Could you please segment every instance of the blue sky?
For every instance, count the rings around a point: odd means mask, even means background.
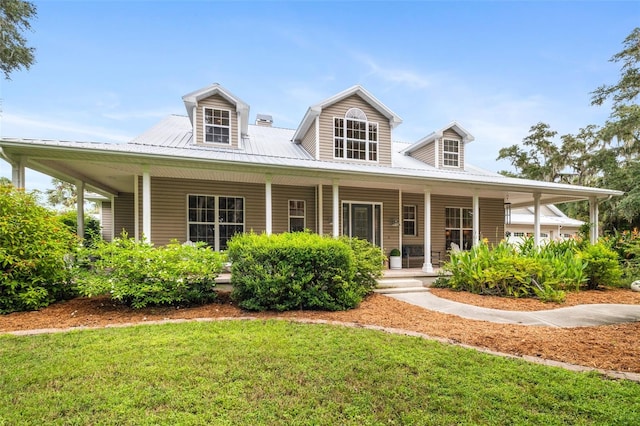
[[[38,15],[27,38],[36,49],[37,63],[28,71],[13,73],[11,81],[0,81],[1,114],[0,136],[125,143],[169,114],[185,114],[181,96],[217,81],[250,105],[252,121],[257,113],[271,114],[277,127],[296,128],[308,107],[355,84],[361,84],[405,121],[393,132],[396,140],[415,141],[455,120],[477,138],[467,147],[468,162],[493,171],[509,168],[508,162],[495,162],[499,149],[522,141],[531,126],[542,120],[561,134],[574,133],[588,124],[603,124],[609,113],[608,107],[590,106],[590,92],[600,85],[617,82],[620,66],[608,60],[621,49],[624,38],[640,23],[640,2],[550,1],[527,2],[517,1],[312,2],[124,1],[37,1]],[[46,188],[50,179],[28,172],[27,189]],[[11,176],[10,166],[0,160],[0,176]]]

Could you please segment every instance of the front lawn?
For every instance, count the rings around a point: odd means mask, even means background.
[[[582,374],[501,358],[414,338],[361,329],[290,323],[283,321],[226,321],[106,329],[24,337],[0,336],[0,424],[359,424],[640,424],[640,385],[632,382],[606,380],[595,374]]]

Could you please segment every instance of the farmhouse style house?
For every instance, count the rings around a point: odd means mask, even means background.
[[[127,144],[117,144],[0,138],[0,157],[12,164],[14,186],[24,186],[25,167],[77,184],[81,195],[86,188],[107,198],[102,204],[103,232],[108,241],[122,232],[163,245],[174,239],[181,241],[205,241],[217,250],[224,250],[229,239],[238,232],[276,233],[305,230],[334,236],[345,235],[364,238],[383,248],[387,255],[392,248],[402,249],[408,257],[419,258],[417,266],[429,273],[454,245],[466,250],[483,238],[496,243],[505,236],[505,209],[533,205],[535,238],[540,239],[540,205],[589,199],[594,239],[597,234],[598,200],[621,193],[610,190],[511,178],[476,168],[466,158],[467,145],[475,138],[455,121],[410,144],[393,141],[393,131],[403,120],[361,86],[354,86],[308,108],[296,130],[274,127],[270,116],[258,114],[254,124],[250,124],[249,105],[220,84],[214,84],[183,96],[187,115],[171,115]],[[79,215],[81,219],[83,202],[79,200]]]

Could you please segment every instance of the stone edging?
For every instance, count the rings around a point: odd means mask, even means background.
[[[306,324],[324,324],[380,331],[392,334],[411,336],[446,344],[474,350],[491,355],[513,359],[517,359],[532,363],[553,367],[557,367],[576,372],[596,372],[610,378],[628,380],[640,383],[640,373],[626,372],[607,370],[573,364],[526,355],[517,355],[495,351],[485,348],[464,344],[451,339],[433,336],[423,333],[408,330],[350,322],[333,321],[327,320],[305,319],[278,317],[262,318],[250,316],[240,317],[199,318],[187,319],[171,319],[147,321],[131,323],[124,323],[112,324],[100,327],[83,327],[38,329],[0,332],[0,335],[5,334],[20,336],[27,336],[43,334],[62,333],[74,331],[103,329],[104,328],[121,328],[142,325],[150,325],[171,324],[193,322],[207,322],[237,320],[258,320],[263,321],[269,319]]]

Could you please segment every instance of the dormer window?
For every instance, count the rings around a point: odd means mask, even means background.
[[[459,167],[460,163],[460,145],[460,141],[452,139],[443,139],[443,165],[450,167]]]
[[[369,161],[378,161],[378,123],[368,121],[365,113],[361,110],[357,108],[351,108],[346,113],[344,118],[338,117],[334,118],[334,158],[341,159],[351,159]]]
[[[204,107],[204,128],[205,142],[210,143],[215,143],[230,144],[230,110],[224,110]]]

